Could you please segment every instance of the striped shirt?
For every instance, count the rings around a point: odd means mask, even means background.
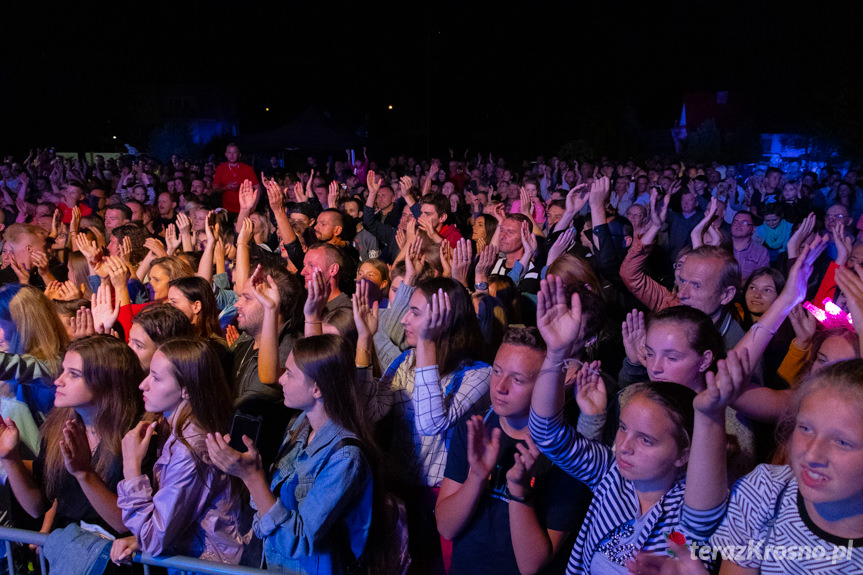
[[[378,421],[392,410],[394,417],[389,467],[397,480],[404,485],[438,487],[442,481],[446,466],[448,447],[457,422],[468,412],[483,412],[488,409],[491,367],[481,361],[468,364],[441,378],[437,366],[416,369],[415,349],[410,349],[397,358],[389,367],[380,381],[376,383],[369,368],[358,368],[359,383],[366,400],[365,414],[373,421]]]
[[[863,572],[863,538],[851,540],[841,538],[821,530],[810,518],[799,490],[797,481],[790,466],[759,465],[756,469],[740,480],[733,488],[727,516],[710,540],[710,546],[705,552],[714,553],[743,568],[760,570],[761,574],[812,574],[838,575]]]
[[[544,419],[531,410],[529,424],[531,436],[541,452],[565,471],[588,486],[595,494],[579,533],[567,567],[567,575],[589,573],[591,562],[601,543],[623,525],[632,522],[640,513],[640,504],[633,483],[622,476],[611,448],[600,443],[585,438],[564,421],[563,409],[554,417]],[[634,549],[654,553],[667,554],[666,538],[673,530],[682,533],[688,541],[706,541],[722,520],[727,502],[712,510],[698,511],[687,507],[684,502],[685,486],[685,474],[681,476],[659,502],[646,512],[646,517],[634,539]]]

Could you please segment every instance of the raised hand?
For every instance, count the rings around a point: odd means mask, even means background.
[[[497,248],[491,244],[481,250],[475,270],[476,282],[482,282],[486,281],[497,260],[498,252]]]
[[[276,310],[279,305],[279,293],[277,285],[273,278],[269,274],[264,279],[262,269],[259,264],[255,271],[249,279],[249,283],[252,287],[254,296],[265,310]]]
[[[845,234],[845,227],[843,223],[837,220],[829,230],[831,233],[837,249],[837,256],[834,262],[840,267],[845,265],[849,258],[853,247],[852,239]]]
[[[337,209],[340,192],[340,184],[334,180],[330,182],[328,189],[328,194],[327,207],[331,209]]]
[[[586,415],[597,415],[605,413],[607,406],[607,395],[605,385],[600,373],[600,361],[594,361],[589,363],[583,363],[576,375],[576,401],[579,407],[580,411]]]
[[[96,333],[93,320],[92,312],[87,308],[83,306],[77,310],[76,314],[69,319],[70,324],[70,328],[72,332],[72,339],[78,339],[92,335]]]
[[[381,179],[377,177],[376,173],[372,170],[369,170],[367,174],[367,179],[366,184],[370,195],[376,195],[381,187]]]
[[[327,303],[331,292],[331,287],[329,282],[325,281],[323,274],[320,269],[314,268],[310,279],[307,283],[307,297],[304,306],[304,314],[307,321],[321,321],[323,310]]]
[[[284,197],[281,189],[277,182],[273,179],[265,179],[262,173],[262,181],[267,192],[268,200],[271,210],[275,213],[284,212]]]
[[[666,220],[668,207],[670,202],[671,194],[667,194],[660,200],[658,197],[658,193],[655,188],[650,195],[650,216],[651,224],[660,229]]]
[[[377,332],[379,324],[378,302],[369,303],[368,282],[360,281],[356,285],[356,290],[352,300],[352,304],[355,323],[360,340],[370,341]]]
[[[152,253],[154,258],[158,258],[165,257],[168,255],[164,245],[161,241],[156,238],[150,237],[145,240],[143,245]]]
[[[733,350],[729,351],[726,359],[717,361],[717,373],[707,372],[705,376],[707,388],[697,395],[693,402],[693,407],[700,413],[717,420],[724,419],[725,409],[735,401],[748,384],[752,371],[752,367],[749,358],[748,351],[745,349],[739,353]]]
[[[627,313],[625,320],[622,324],[622,333],[625,352],[628,360],[635,365],[645,365],[645,348],[646,334],[644,313],[633,308],[631,312]]]
[[[560,234],[548,252],[547,261],[549,265],[555,261],[559,257],[573,247],[575,235],[575,231],[573,228],[569,228],[561,234]]]
[[[467,420],[467,457],[470,468],[469,473],[477,476],[483,480],[488,479],[493,469],[495,468],[500,447],[501,428],[495,428],[489,436],[482,416],[476,415]]]
[[[519,442],[516,445],[517,453],[514,454],[514,464],[508,471],[506,475],[508,492],[513,496],[521,499],[525,498],[532,488],[532,484],[534,476],[534,467],[536,462],[540,456],[540,452],[530,436],[528,434],[525,441],[526,445]]]
[[[443,277],[452,277],[453,250],[449,242],[444,240],[439,244],[439,251],[441,262],[443,269]]]
[[[304,203],[308,201],[308,195],[305,191],[303,184],[300,182],[296,182],[294,186],[294,193],[295,199],[297,203]]]
[[[99,333],[104,333],[113,328],[114,324],[119,316],[120,306],[119,298],[114,298],[115,300],[112,305],[111,288],[107,283],[102,283],[95,294],[91,297],[91,309],[94,326]]]
[[[253,185],[249,179],[245,179],[240,186],[239,191],[239,198],[240,210],[246,213],[252,212],[257,204],[259,196],[259,191],[257,187]]]
[[[181,241],[178,235],[176,225],[172,223],[167,226],[165,237],[165,241],[167,248],[167,254],[172,256],[181,245]]]
[[[74,247],[84,255],[90,265],[95,265],[101,256],[101,252],[95,241],[88,240],[87,236],[83,234],[78,234],[73,236],[74,242],[73,240]]]
[[[413,282],[420,272],[422,268],[422,261],[423,241],[420,236],[416,236],[410,244],[409,242],[407,253],[405,258],[406,270],[405,276],[403,281],[409,285],[413,285]]]
[[[498,203],[493,206],[493,212],[492,214],[498,222],[498,224],[502,223],[506,216],[505,207],[503,203]]]
[[[589,195],[589,199],[592,209],[604,209],[610,193],[610,181],[608,177],[604,176],[591,182]]]
[[[255,226],[253,220],[247,216],[243,221],[242,225],[237,236],[237,245],[248,245],[254,236]]]
[[[76,478],[92,471],[91,456],[91,450],[84,427],[81,423],[76,420],[67,420],[63,432],[63,438],[59,442],[65,465],[67,471]]]
[[[451,324],[453,316],[453,312],[451,307],[449,295],[440,288],[437,293],[432,294],[431,298],[431,302],[427,304],[427,323],[421,327],[419,335],[420,339],[427,341],[435,341]]]
[[[411,193],[411,190],[413,186],[413,179],[409,176],[404,176],[400,178],[402,194],[404,197]]]
[[[62,213],[59,209],[55,209],[54,213],[52,217],[52,223],[51,228],[50,237],[55,238],[59,235],[62,227]]]
[[[109,256],[104,264],[107,270],[109,279],[115,291],[120,290],[127,289],[128,282],[131,276],[131,272],[129,264],[120,256]]]
[[[555,276],[547,276],[541,283],[537,301],[537,326],[547,345],[549,354],[562,355],[569,355],[571,348],[581,346],[582,330],[581,302],[577,292],[573,293],[568,303],[566,296],[563,281]]]
[[[785,287],[779,296],[784,300],[790,300],[790,305],[796,305],[802,302],[806,295],[808,288],[808,281],[813,272],[815,262],[827,246],[828,240],[827,236],[821,237],[816,235],[815,239],[803,247],[794,264],[789,271]]]
[[[803,221],[794,232],[789,240],[787,246],[788,258],[797,258],[801,248],[812,233],[815,227],[816,217],[814,213],[810,213]]]
[[[118,249],[118,254],[127,264],[131,264],[132,245],[132,241],[130,236],[124,236],[123,240]]]
[[[466,287],[468,287],[467,280],[468,274],[473,258],[473,247],[471,241],[464,238],[460,238],[457,243],[452,258],[452,278],[458,281]]]
[[[527,217],[532,219],[532,204],[531,199],[529,194],[524,187],[520,187],[520,212]]]
[[[535,254],[538,248],[538,242],[536,237],[532,231],[532,226],[526,222],[523,222],[521,229],[521,240],[524,254],[521,260],[529,262]],[[526,270],[527,266],[523,264]]]
[[[792,308],[789,314],[789,319],[795,334],[796,342],[796,346],[801,349],[808,349],[818,325],[816,318],[805,308],[801,305],[797,305]],[[840,286],[843,292],[847,294],[848,292]],[[839,271],[837,269],[837,276]]]
[[[80,207],[76,205],[72,210],[72,215],[69,232],[71,234],[77,233],[80,227],[81,213]]]
[[[417,237],[416,232],[417,234],[418,221],[412,217],[408,219],[406,227],[405,226],[406,239],[409,244],[413,243],[414,239]]]

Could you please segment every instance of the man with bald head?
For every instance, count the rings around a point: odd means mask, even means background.
[[[214,192],[222,194],[222,207],[232,213],[236,214],[240,213],[239,196],[239,187],[247,179],[251,181],[252,185],[258,186],[259,182],[254,170],[250,165],[240,162],[240,150],[236,143],[230,143],[226,148],[225,154],[227,161],[219,165],[216,169],[213,181]]]

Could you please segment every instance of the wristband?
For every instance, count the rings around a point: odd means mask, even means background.
[[[532,501],[533,497],[533,491],[531,490],[527,491],[523,497],[518,497],[514,495],[507,489],[508,500],[515,502],[526,505]]]

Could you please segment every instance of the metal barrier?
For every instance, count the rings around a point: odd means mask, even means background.
[[[157,566],[195,573],[211,575],[257,575],[272,573],[264,570],[222,563],[211,562],[184,556],[150,557],[137,552],[132,557],[133,562],[143,564],[145,575],[150,575],[149,566]],[[0,540],[5,542],[9,575],[14,575],[14,563],[12,555],[12,542],[38,546],[40,550],[44,545],[48,536],[44,533],[5,527],[0,527]],[[42,575],[48,575],[49,571],[43,553],[39,552],[39,558]]]

